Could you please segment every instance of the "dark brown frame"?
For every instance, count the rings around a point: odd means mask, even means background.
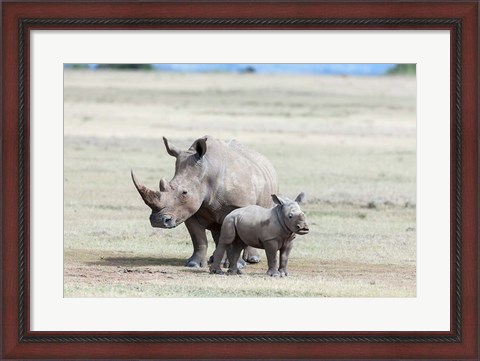
[[[478,173],[478,29],[479,2],[475,0],[464,1],[388,2],[328,2],[320,1],[298,2],[192,2],[71,2],[57,1],[43,2],[34,0],[24,2],[8,1],[2,2],[2,161],[1,174],[2,196],[0,212],[2,222],[1,359],[140,358],[176,358],[261,359],[288,358],[343,359],[350,358],[384,359],[393,358],[468,359],[477,360],[479,356],[479,322]],[[451,140],[449,144],[451,151],[451,328],[449,332],[136,332],[33,332],[29,330],[29,182],[29,29],[142,29],[146,28],[174,29],[448,29],[451,33]]]

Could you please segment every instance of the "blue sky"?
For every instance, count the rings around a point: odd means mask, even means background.
[[[384,73],[395,66],[395,64],[255,64],[250,64],[155,64],[156,68],[166,71],[199,72],[224,71],[225,72],[242,72],[249,68],[253,69],[259,73],[286,73],[319,74],[366,75],[379,75]]]
[[[251,69],[257,73],[281,73],[304,74],[323,74],[346,75],[381,75],[386,73],[389,69],[393,68],[396,64],[278,64],[260,64],[256,63],[240,64],[186,64],[153,64],[153,66],[159,70],[174,72],[244,72]],[[90,68],[95,68],[98,64],[89,64]]]

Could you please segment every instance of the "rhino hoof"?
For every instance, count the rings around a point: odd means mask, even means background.
[[[215,268],[211,267],[210,270],[210,274],[217,274],[222,275],[225,273],[219,268]]]
[[[246,268],[246,263],[243,259],[239,259],[237,263],[237,268],[240,269]]]
[[[200,268],[200,266],[197,262],[193,261],[189,261],[186,263],[186,267],[196,268]]]
[[[206,262],[204,261],[198,261],[194,259],[189,259],[188,261],[187,259],[186,267],[197,268],[202,268],[206,266]]]
[[[253,256],[249,256],[247,260],[246,260],[247,262],[252,264],[259,263],[260,261],[260,260],[259,256],[255,255]]]
[[[233,270],[229,269],[227,272],[228,275],[240,275],[244,274],[243,271],[239,270],[241,269]]]
[[[279,277],[281,275],[279,271],[277,270],[268,270],[267,273],[267,275],[269,275],[273,277]]]

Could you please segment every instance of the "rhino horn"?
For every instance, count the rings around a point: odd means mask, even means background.
[[[146,205],[153,209],[159,209],[158,204],[160,200],[160,193],[149,189],[140,183],[136,177],[135,176],[132,169],[131,174],[134,185],[144,201]]]
[[[168,154],[174,157],[178,157],[178,156],[180,153],[180,149],[179,149],[174,145],[170,143],[167,139],[168,138],[163,137],[163,140]]]
[[[171,190],[172,188],[168,182],[167,183],[166,179],[162,178],[159,183],[159,186],[160,192],[165,192]]]

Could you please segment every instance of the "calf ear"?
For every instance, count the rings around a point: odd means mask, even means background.
[[[277,194],[272,194],[271,196],[274,203],[278,205],[284,205],[285,203],[285,201],[281,198],[276,195]]]
[[[202,137],[204,138],[199,138],[195,143],[195,149],[199,158],[202,158],[206,152],[207,150],[207,137]]]
[[[170,143],[169,142],[164,136],[163,139],[167,151],[170,156],[176,157],[179,155],[180,151],[177,147]]]
[[[295,202],[296,202],[300,204],[301,203],[305,203],[306,201],[306,196],[304,192],[302,192],[296,197]]]

